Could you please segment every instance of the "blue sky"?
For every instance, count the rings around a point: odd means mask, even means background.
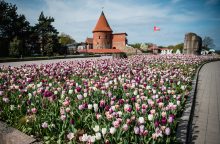
[[[128,43],[143,42],[152,42],[164,46],[173,45],[184,41],[184,35],[189,32],[194,32],[202,37],[209,36],[214,39],[215,49],[220,50],[220,0],[6,0],[6,1],[17,5],[19,13],[24,14],[29,22],[33,25],[37,23],[37,20],[41,11],[43,11],[46,16],[51,16],[55,18],[54,25],[59,32],[63,32],[72,36],[78,42],[84,41],[88,37],[92,37],[92,31],[101,13],[103,6],[104,8],[104,12],[110,25],[114,32],[126,32],[128,35]],[[161,31],[157,32],[153,32],[153,25],[160,27]]]

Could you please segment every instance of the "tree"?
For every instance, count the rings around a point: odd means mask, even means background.
[[[57,52],[59,50],[57,49],[59,45],[58,40],[58,33],[56,29],[52,26],[52,22],[54,22],[54,18],[50,17],[45,17],[42,11],[41,13],[38,20],[38,24],[36,24],[34,28],[36,33],[37,33],[38,37],[38,47],[42,54],[45,55],[49,54],[45,47],[49,42],[52,47],[53,51],[53,52]]]
[[[26,46],[27,46],[26,40],[28,36],[30,25],[29,27],[29,23],[26,19],[24,15],[18,15],[17,12],[17,8],[16,6],[9,3],[7,3],[4,1],[0,1],[0,47],[4,49],[1,49],[1,55],[4,56],[8,55],[10,42],[16,37],[21,40],[22,44],[21,42],[22,47],[21,54],[25,54],[25,52],[27,52]]]
[[[142,43],[136,43],[134,44],[130,44],[130,46],[132,46],[134,48],[140,48],[141,44]]]
[[[215,47],[214,40],[211,38],[207,36],[205,36],[202,41],[202,45],[203,49],[206,49],[207,50]]]
[[[53,39],[52,38],[48,38],[47,42],[44,49],[46,55],[48,56],[52,56],[53,54],[53,50],[54,46]]]
[[[16,37],[13,39],[14,40],[10,42],[9,55],[14,57],[18,57],[21,53],[22,43],[21,45],[21,40],[20,40]]]
[[[142,43],[140,47],[141,49],[146,51],[148,49],[148,45],[146,43]]]
[[[174,53],[179,49],[182,53],[183,51],[184,43],[179,43],[181,44],[178,44],[174,46],[173,47],[173,51]]]
[[[71,44],[75,42],[75,40],[70,36],[64,33],[60,33],[62,34],[59,36],[59,42],[62,46],[66,46],[67,44]]]

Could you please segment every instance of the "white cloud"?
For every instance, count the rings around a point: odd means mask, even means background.
[[[19,8],[21,13],[25,14],[28,20],[32,21],[32,25],[37,22],[40,12],[43,10],[46,16],[51,16],[55,18],[54,26],[58,29],[59,32],[63,32],[70,35],[79,42],[84,41],[86,37],[92,37],[92,31],[101,13],[102,7],[104,7],[104,12],[108,20],[110,25],[114,32],[127,32],[129,42],[136,42],[151,41],[156,43],[165,44],[169,43],[171,44],[176,41],[178,42],[182,40],[184,35],[184,30],[180,31],[177,29],[183,29],[178,26],[185,23],[188,24],[197,21],[206,17],[200,13],[187,10],[182,11],[181,13],[177,13],[173,6],[174,5],[162,5],[159,3],[146,3],[141,4],[135,3],[131,0],[123,0],[119,1],[115,0],[76,0],[72,1],[56,0],[42,0],[43,6],[41,9],[32,9],[25,7]],[[160,33],[153,33],[153,26],[155,25],[159,26],[162,29]],[[173,0],[170,2],[176,3],[182,0]],[[163,36],[165,35],[169,35],[171,37]],[[173,28],[174,24],[177,28]]]

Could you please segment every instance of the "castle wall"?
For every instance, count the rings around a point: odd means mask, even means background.
[[[96,49],[101,49],[105,48],[109,49],[112,48],[112,32],[94,32],[93,35],[93,48]]]
[[[201,37],[200,37],[193,33],[188,33],[185,35],[184,46],[183,53],[186,54],[199,54],[201,50],[202,42],[202,41]]]
[[[126,34],[122,33],[123,34],[113,34],[112,45],[112,47],[117,49],[120,48],[125,47],[127,43]]]

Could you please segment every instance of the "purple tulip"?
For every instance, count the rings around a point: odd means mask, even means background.
[[[131,99],[132,102],[135,102],[136,100],[135,96],[134,98],[133,96]]]
[[[124,100],[123,99],[119,99],[119,104],[122,105],[124,104]]]
[[[155,127],[158,127],[159,125],[159,121],[156,120],[154,123]]]
[[[167,122],[167,121],[166,117],[163,117],[161,121],[161,122],[164,126]]]
[[[50,91],[45,91],[43,95],[45,96],[43,97],[50,97],[54,94]]]
[[[75,123],[74,119],[70,119],[70,124],[74,125],[73,124]]]
[[[76,90],[78,92],[82,91],[81,90],[81,87],[77,87]]]

